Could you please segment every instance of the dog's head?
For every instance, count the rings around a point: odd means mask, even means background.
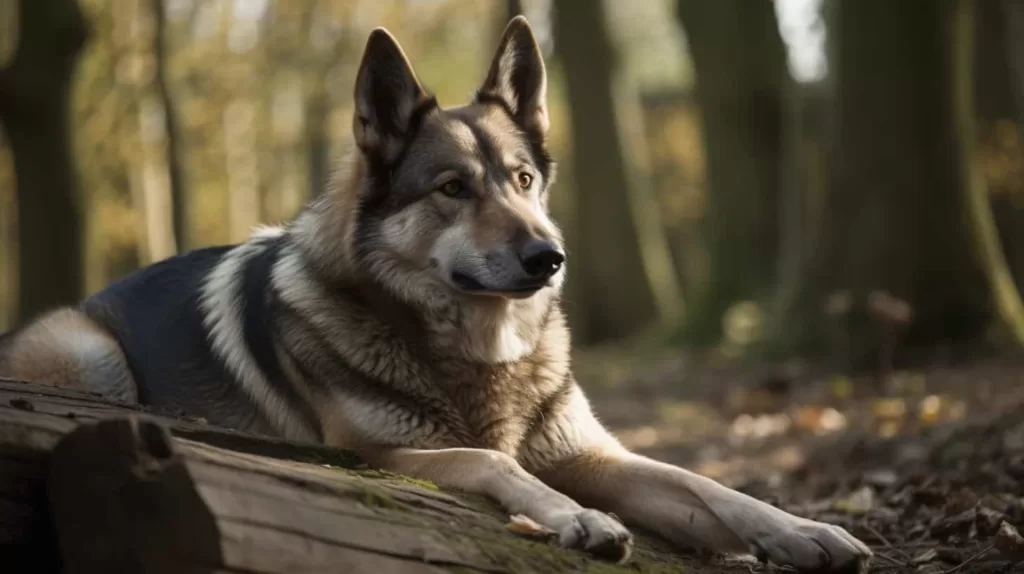
[[[506,28],[486,77],[470,104],[443,110],[420,82],[397,41],[382,28],[371,32],[356,80],[353,131],[364,165],[354,241],[356,261],[407,294],[448,292],[466,299],[522,299],[562,286],[565,258],[560,232],[547,215],[548,194],[555,168],[545,146],[549,122],[546,104],[546,71],[539,47],[525,18],[517,17]]]

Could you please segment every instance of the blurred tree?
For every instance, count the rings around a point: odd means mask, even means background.
[[[304,18],[304,24],[307,30],[308,41],[301,48],[308,68],[304,87],[305,139],[307,143],[307,175],[308,197],[315,197],[326,187],[329,178],[331,131],[330,117],[334,104],[331,95],[331,84],[336,81],[336,74],[355,75],[358,58],[346,58],[346,53],[357,52],[360,47],[352,45],[352,36],[341,29],[341,23],[336,21],[329,24],[324,22],[328,8],[321,3],[312,3]]]
[[[1002,19],[1005,23],[1004,37],[1006,38],[1006,49],[1009,55],[1010,79],[1016,99],[1016,110],[1020,123],[1024,125],[1024,4],[1016,0],[1004,0],[1000,3]]]
[[[1001,63],[998,71],[1002,73],[999,77],[1006,83],[1012,103],[1004,117],[1013,118],[1016,130],[1012,136],[1004,129],[1004,138],[1013,142],[1014,159],[1018,166],[1024,162],[1024,120],[1024,4],[1018,0],[1002,0],[998,2],[982,2],[978,4],[979,16],[979,31],[984,26],[985,33],[978,34],[979,48],[987,46],[995,39],[1002,41],[978,58]],[[1010,267],[1016,276],[1018,289],[1024,289],[1024,194],[1019,187],[1015,193],[996,198],[996,215],[1000,220],[1002,233]]]
[[[708,174],[703,228],[708,251],[707,280],[689,295],[685,331],[687,338],[701,342],[716,342],[721,334],[723,313],[734,303],[745,300],[764,300],[774,287],[780,239],[780,200],[783,177],[783,119],[787,81],[786,54],[771,2],[742,0],[677,0],[678,14],[686,35],[696,75],[696,95],[701,110]]]
[[[993,303],[984,266],[973,250],[977,218],[971,219],[964,181],[964,154],[958,132],[955,81],[951,66],[951,2],[913,0],[895,3],[885,0],[829,1],[827,13],[830,38],[830,71],[835,92],[832,125],[831,174],[812,264],[804,269],[797,294],[784,304],[778,322],[781,328],[768,339],[770,348],[800,353],[818,347],[830,327],[823,307],[831,294],[849,293],[850,305],[831,305],[830,312],[843,314],[849,356],[859,363],[876,357],[883,340],[866,302],[872,292],[885,291],[905,300],[913,307],[913,320],[906,341],[913,345],[959,342],[981,335],[992,319]]]
[[[79,53],[88,37],[87,26],[76,0],[55,0],[48,2],[20,1],[20,20],[17,49],[13,61],[0,70],[0,117],[13,152],[18,196],[19,293],[18,316],[25,319],[54,305],[75,302],[81,295],[82,276],[81,225],[74,163],[71,150],[70,125],[70,84]]]
[[[135,86],[131,54],[152,49],[152,41],[135,40],[131,31],[138,31],[142,26],[132,25],[138,12],[126,1],[78,0],[90,26],[90,40],[76,67],[73,88],[73,154],[76,159],[78,182],[84,192],[82,196],[84,291],[88,293],[100,289],[112,279],[136,269],[143,260],[146,235],[139,206],[133,199],[133,191],[140,187],[133,176],[141,166],[140,117],[136,101],[139,91]],[[165,209],[162,214],[170,217],[170,209]]]
[[[975,0],[953,0],[955,6],[952,23],[954,91],[953,96],[957,135],[961,153],[960,160],[961,174],[971,218],[971,230],[977,255],[983,264],[997,316],[1012,339],[1019,346],[1024,346],[1024,307],[1005,258],[993,215],[985,180],[976,160],[975,105],[974,97],[975,79],[973,62],[975,49],[975,14],[977,6]]]
[[[1003,21],[1012,18],[1012,5],[1019,3],[1014,0],[978,1],[975,6],[974,33],[973,67],[975,115],[980,121],[989,122],[1007,119],[1015,119],[1016,109],[1014,99],[1013,76],[1011,70],[1011,60],[1014,55],[1012,42],[1021,42],[1021,48],[1024,48],[1024,41],[1011,39],[1008,35],[1012,26]]]
[[[166,7],[164,0],[152,0],[152,10],[154,22],[153,56],[155,89],[163,111],[164,147],[172,205],[173,231],[177,251],[182,252],[193,246],[194,242],[189,231],[188,206],[188,198],[180,150],[181,140],[177,109],[170,90],[167,70],[169,61]]]
[[[629,165],[637,150],[623,149],[636,143],[635,130],[641,127],[639,114],[630,113],[636,105],[634,93],[620,83],[616,54],[607,30],[603,3],[586,0],[555,0],[553,29],[566,83],[572,127],[572,169],[575,191],[574,234],[570,238],[573,309],[579,322],[574,337],[586,344],[627,337],[656,320],[669,318],[681,298],[657,211],[645,208],[646,195],[639,187],[644,185],[636,165]]]
[[[500,38],[502,33],[510,20],[517,15],[524,14],[523,5],[522,0],[505,0],[504,5],[504,10],[498,10],[498,20],[494,34],[495,42]]]

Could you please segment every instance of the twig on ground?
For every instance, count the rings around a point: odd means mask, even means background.
[[[904,568],[909,568],[910,564],[901,560],[892,557],[880,552],[876,552],[875,556],[883,559],[890,562],[894,566]]]
[[[888,548],[898,553],[907,561],[912,562],[913,558],[901,549],[896,547],[884,536],[876,529],[869,524],[865,519],[861,524],[865,529]],[[903,566],[907,566],[910,564],[904,563]]]
[[[980,551],[966,560],[965,560],[958,565],[941,573],[942,574],[952,574],[958,571],[965,566],[970,563],[978,559],[983,556],[989,552],[994,548],[994,544],[990,544],[990,545]]]

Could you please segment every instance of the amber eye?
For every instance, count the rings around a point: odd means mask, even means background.
[[[440,191],[444,194],[450,197],[465,197],[465,190],[462,184],[459,180],[452,180],[447,182],[440,187]]]
[[[533,179],[531,175],[522,171],[518,176],[518,183],[522,189],[529,189],[532,183]]]

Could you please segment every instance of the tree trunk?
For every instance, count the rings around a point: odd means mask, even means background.
[[[954,111],[961,155],[960,161],[964,190],[971,220],[970,224],[976,256],[981,262],[984,268],[997,318],[1013,343],[1024,348],[1024,306],[1005,258],[992,210],[987,186],[976,160],[975,106],[974,95],[975,78],[973,66],[976,0],[952,0],[955,5],[952,22]]]
[[[167,68],[168,61],[166,8],[164,0],[152,0],[152,7],[154,22],[154,46],[155,88],[163,110],[165,155],[172,205],[173,228],[176,250],[181,253],[192,247],[193,243],[189,227],[189,205],[187,187],[180,148],[181,136],[176,106],[169,87]]]
[[[569,237],[569,262],[570,304],[576,326],[574,337],[581,343],[595,343],[629,336],[660,318],[656,295],[642,257],[643,253],[637,227],[639,218],[632,204],[629,169],[620,126],[620,106],[615,98],[630,96],[617,88],[616,55],[606,28],[604,9],[601,3],[588,0],[556,0],[553,26],[557,49],[564,69],[572,127],[572,169],[575,197],[573,236]],[[643,222],[657,230],[659,222]]]
[[[885,291],[911,304],[914,317],[904,340],[911,345],[927,346],[968,341],[980,335],[992,317],[992,302],[983,267],[972,251],[972,226],[963,185],[963,157],[957,133],[949,36],[952,12],[949,1],[916,0],[894,3],[887,0],[859,0],[852,2],[831,0],[828,12],[831,41],[830,68],[835,92],[830,182],[814,258],[799,281],[800,292],[785,305],[778,322],[783,328],[771,337],[771,348],[793,353],[820,350],[830,330],[843,330],[849,356],[858,366],[878,356],[896,325],[880,326],[868,313],[866,301],[872,292]],[[847,293],[854,306],[839,319],[827,319],[822,309],[829,294]]]
[[[628,563],[618,566],[589,556],[511,534],[505,527],[509,517],[495,504],[478,496],[443,491],[433,484],[367,468],[349,450],[297,443],[240,433],[174,417],[156,415],[78,391],[0,380],[0,510],[0,562],[17,572],[265,572],[565,572],[652,573],[700,568],[701,558],[674,553],[665,543],[638,532],[634,552]],[[743,564],[715,570],[730,574],[747,572]]]
[[[325,73],[314,79],[314,85],[306,95],[305,108],[305,120],[306,140],[308,148],[307,154],[307,175],[308,195],[309,199],[319,196],[328,184],[329,168],[329,125],[327,93]]]
[[[1011,86],[1011,93],[1014,100],[1012,117],[1016,120],[1019,138],[1024,139],[1024,5],[1018,0],[1002,0],[998,6],[998,19],[1004,26],[1002,37],[1005,41],[1001,47],[1009,70],[1006,76]],[[1002,229],[1010,267],[1016,277],[1018,288],[1024,289],[1024,200],[1018,196],[1002,200],[1005,208],[997,213],[1006,223]],[[995,4],[986,1],[983,5]],[[1024,144],[1018,143],[1018,149]],[[1024,157],[1017,160],[1024,161]]]
[[[0,124],[0,333],[15,327],[17,303],[16,298],[16,289],[18,257],[16,189],[14,168],[6,135]]]
[[[1001,4],[1003,19],[1006,26],[1005,30],[1006,46],[1011,74],[1010,78],[1014,89],[1017,116],[1020,123],[1024,125],[1024,5],[1015,0],[1003,0]]]
[[[780,225],[784,143],[783,122],[788,75],[786,55],[771,2],[742,0],[678,0],[678,12],[687,39],[696,75],[696,95],[701,109],[708,170],[707,205],[703,226],[708,248],[708,274],[706,282],[696,293],[690,294],[685,332],[691,340],[716,343],[721,334],[721,319],[726,310],[737,301],[765,299],[774,287],[780,242]]]
[[[517,15],[524,14],[522,0],[504,0],[502,9],[497,10],[496,26],[493,33],[493,41],[496,42],[501,36],[510,20]]]
[[[81,297],[81,219],[70,133],[70,84],[77,57],[87,37],[87,26],[75,0],[43,2],[23,0],[19,4],[20,26],[17,53],[9,66],[0,70],[0,117],[13,153],[18,196],[19,296],[18,311],[20,319],[24,320],[55,305],[73,303]]]

